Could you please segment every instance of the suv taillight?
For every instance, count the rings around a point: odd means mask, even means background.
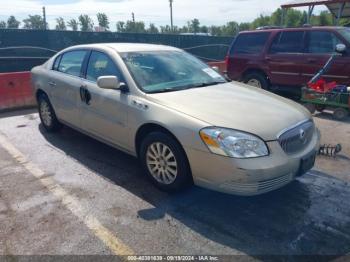
[[[229,69],[230,57],[228,54],[225,58],[226,71]]]

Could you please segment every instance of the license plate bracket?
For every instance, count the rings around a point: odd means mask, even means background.
[[[311,153],[301,159],[300,164],[298,175],[299,176],[300,176],[306,173],[314,167],[316,158],[316,152],[311,152]]]

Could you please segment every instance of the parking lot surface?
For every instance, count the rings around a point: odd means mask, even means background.
[[[328,255],[342,257],[350,252],[350,121],[337,122],[324,115],[315,116],[315,120],[322,133],[322,142],[331,144],[342,143],[343,151],[336,159],[319,156],[315,169],[284,188],[261,196],[251,197],[239,197],[218,193],[195,187],[177,194],[167,194],[153,187],[143,174],[136,159],[66,127],[60,133],[52,134],[45,132],[35,111],[28,110],[20,112],[0,114],[0,255],[41,255],[45,254],[60,255],[109,255],[118,254],[159,255],[163,254],[182,255],[246,255],[256,258],[266,255]]]

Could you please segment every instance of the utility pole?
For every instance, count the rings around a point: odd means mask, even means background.
[[[170,14],[171,26],[171,30],[173,33],[173,0],[169,0],[170,6]]]
[[[135,22],[135,15],[133,11],[132,13],[132,20],[134,24]]]
[[[43,15],[44,29],[45,31],[47,29],[46,14],[45,6],[42,7]]]

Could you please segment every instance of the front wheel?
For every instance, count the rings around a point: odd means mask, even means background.
[[[54,132],[59,130],[62,126],[60,122],[58,120],[55,113],[53,108],[46,94],[41,94],[38,99],[38,105],[39,115],[42,123],[45,129],[49,132]]]
[[[153,132],[146,136],[141,145],[139,156],[144,170],[148,175],[148,176],[155,185],[162,190],[170,192],[174,191],[178,191],[192,184],[192,177],[186,155],[180,144],[173,138],[171,136],[161,132]]]

